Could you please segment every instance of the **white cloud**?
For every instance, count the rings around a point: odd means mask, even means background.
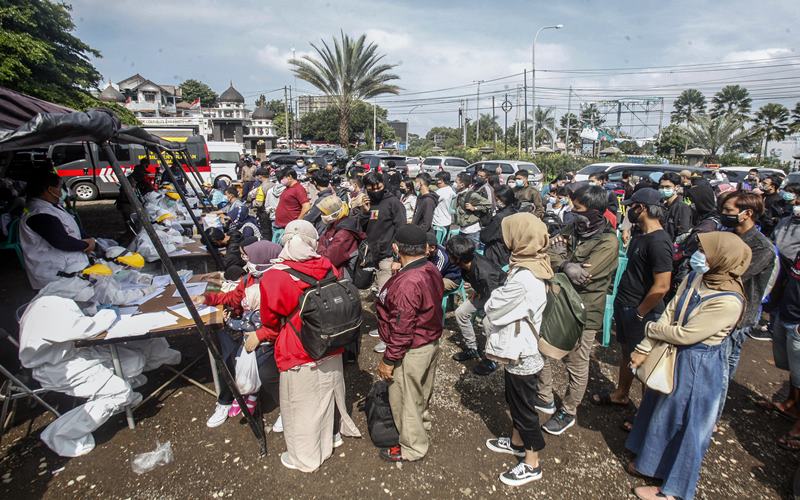
[[[736,51],[732,52],[725,55],[722,59],[723,62],[733,62],[740,61],[761,60],[789,56],[793,54],[792,50],[788,48],[765,48],[766,49]]]
[[[401,32],[391,32],[380,29],[367,29],[365,32],[367,40],[377,44],[382,50],[389,51],[403,50],[409,48],[412,44],[412,39],[409,34]]]
[[[292,70],[288,61],[293,57],[292,49],[282,49],[273,45],[268,44],[256,51],[256,58],[258,62],[270,68],[288,73]],[[310,54],[309,52],[295,50],[294,56],[298,59]]]

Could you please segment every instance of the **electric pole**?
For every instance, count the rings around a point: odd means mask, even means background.
[[[476,147],[479,147],[480,137],[480,86],[483,80],[478,80],[477,83],[476,109]]]
[[[373,150],[377,150],[377,134],[376,130],[377,126],[377,120],[376,105],[377,104],[373,103]]]
[[[528,107],[527,102],[527,71],[528,70],[524,69],[524,113],[523,117],[524,139],[524,144],[526,153],[528,149],[527,126]]]
[[[496,118],[495,111],[495,96],[492,96],[492,115],[493,143],[495,150],[496,148],[497,138],[495,116]],[[506,98],[507,100],[507,95]]]
[[[288,101],[288,90],[286,86],[284,88],[285,112],[285,137],[287,146],[290,150],[289,143],[289,118],[290,120]]]
[[[569,91],[568,97],[567,120],[565,138],[565,151],[568,155],[569,151],[570,131],[571,108],[572,86],[570,86]]]

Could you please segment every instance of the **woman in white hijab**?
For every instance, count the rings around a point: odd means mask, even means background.
[[[333,448],[342,444],[341,435],[360,437],[360,433],[345,409],[345,391],[342,361],[342,348],[334,349],[321,359],[312,359],[303,346],[298,335],[302,328],[302,322],[297,309],[300,297],[310,285],[288,271],[317,282],[332,274],[340,278],[340,273],[327,259],[316,253],[318,235],[313,225],[305,220],[295,220],[287,225],[281,241],[284,247],[274,265],[262,275],[261,283],[261,314],[262,328],[246,340],[245,347],[250,352],[261,342],[273,342],[275,346],[275,358],[280,374],[280,405],[287,451],[280,456],[284,467],[312,473],[332,454]],[[335,429],[334,422],[337,414],[341,416],[339,429]]]

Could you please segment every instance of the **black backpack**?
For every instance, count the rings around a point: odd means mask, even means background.
[[[331,350],[349,344],[359,336],[362,319],[362,308],[359,292],[348,279],[338,279],[331,269],[321,281],[293,269],[284,269],[287,273],[310,285],[300,296],[297,308],[285,320],[296,333],[309,356],[314,359],[321,359]],[[302,321],[301,332],[297,331],[289,319],[295,312],[299,314]]]
[[[395,425],[389,400],[388,393],[388,382],[379,380],[374,383],[365,399],[363,409],[365,413],[370,437],[374,445],[379,448],[387,448],[395,446],[399,443],[399,433]]]

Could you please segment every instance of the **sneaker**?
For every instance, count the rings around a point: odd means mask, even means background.
[[[535,468],[524,462],[521,462],[508,471],[500,475],[499,479],[503,483],[510,486],[520,486],[539,479],[542,477],[542,472],[541,465]]]
[[[486,446],[492,451],[499,453],[504,453],[513,455],[522,458],[526,457],[524,448],[517,448],[512,445],[510,437],[500,437],[493,439],[488,439],[486,442]]]
[[[751,339],[759,341],[772,341],[772,335],[770,330],[766,328],[762,328],[759,326],[755,326],[747,330],[746,335]]]
[[[212,428],[217,427],[221,425],[226,421],[228,417],[228,413],[232,405],[226,405],[217,403],[214,411],[207,421],[207,427]]]
[[[575,424],[576,417],[567,413],[562,407],[558,412],[549,419],[542,427],[543,430],[548,433],[554,435],[559,435]]]
[[[246,398],[246,406],[248,413],[252,414],[256,407],[257,403],[257,395],[251,395]],[[238,401],[234,400],[228,413],[228,417],[233,418],[241,414],[242,410],[238,403]]]
[[[272,431],[276,433],[282,433],[284,429],[283,430],[282,418],[280,414],[272,427]]]
[[[336,432],[333,436],[333,447],[334,449],[339,447],[343,445],[344,443],[343,439],[340,433]]]
[[[458,362],[462,362],[473,359],[478,359],[480,356],[476,349],[469,348],[457,353],[452,356],[452,359]]]
[[[377,353],[381,353],[385,352],[387,346],[386,345],[383,341],[379,341],[372,350]]]
[[[139,375],[129,378],[128,381],[132,389],[136,389],[143,386],[147,383],[148,379],[145,374],[139,374]]]
[[[543,400],[538,397],[539,396],[534,396],[534,405],[536,410],[545,414],[550,415],[555,414],[556,408],[554,401],[547,403]]]
[[[282,465],[289,469],[293,470],[297,470],[298,469],[291,461],[289,457],[289,453],[287,452],[283,452],[280,457]]]
[[[384,460],[390,462],[400,462],[404,461],[401,451],[401,446],[397,445],[389,448],[381,448],[379,451],[379,456]]]
[[[376,327],[376,329],[369,330],[368,335],[371,337],[378,338],[379,336],[379,331]]]
[[[474,374],[482,376],[487,376],[494,372],[498,367],[497,363],[488,359],[484,359],[475,366],[472,370]]]

